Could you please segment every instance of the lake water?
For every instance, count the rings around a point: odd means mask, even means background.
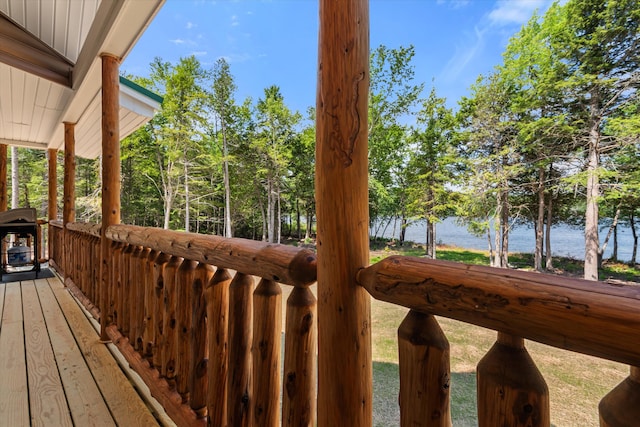
[[[577,259],[584,259],[584,233],[583,229],[562,224],[552,226],[551,237],[551,247],[553,255],[571,257]],[[448,218],[436,225],[436,241],[443,244],[473,249],[488,250],[488,245],[486,237],[477,237],[468,232],[466,227],[457,224],[454,218]],[[535,237],[533,227],[519,226],[511,230],[509,236],[509,252],[533,253],[535,249]],[[632,255],[633,243],[632,233],[629,227],[623,227],[618,225],[618,258],[625,261],[629,261]],[[422,244],[426,243],[424,222],[418,222],[410,225],[407,229],[406,240]],[[613,244],[613,237],[612,235],[604,254],[604,258],[609,258],[612,252]],[[600,227],[600,240],[603,241],[608,231],[608,227]],[[393,231],[393,223],[390,224],[383,237],[391,238]],[[399,238],[399,220],[394,237]]]

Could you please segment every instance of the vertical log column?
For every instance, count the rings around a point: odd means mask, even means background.
[[[100,286],[99,290],[102,294],[101,301],[109,301],[109,270],[111,262],[110,249],[111,242],[106,238],[106,229],[111,225],[120,223],[120,159],[119,116],[119,58],[109,54],[102,54],[102,189],[102,218],[101,241]],[[105,342],[110,341],[106,332],[109,316],[108,307],[100,307],[101,340]]]
[[[355,278],[357,271],[369,265],[368,210],[367,119],[369,76],[369,0],[351,0],[347,1],[321,0],[319,14],[319,59],[317,105],[316,188],[318,240],[318,328],[319,338],[318,423],[320,427],[339,426],[370,426],[372,422],[372,377],[370,311],[370,299],[365,290],[357,285]]]
[[[64,124],[65,135],[64,172],[64,186],[63,190],[64,194],[63,211],[63,243],[61,256],[63,273],[64,277],[70,277],[72,268],[71,261],[71,254],[69,250],[70,234],[66,227],[67,223],[75,221],[75,171],[76,167],[75,148],[75,124],[66,122]]]
[[[0,144],[0,212],[5,212],[7,209],[7,145],[3,144]],[[5,257],[6,252],[5,244],[3,240],[0,244],[0,256]]]
[[[7,210],[7,152],[7,145],[3,144],[0,144],[0,212],[3,212]]]
[[[48,219],[49,221],[57,219],[57,150],[53,149],[49,149],[47,153],[48,157]],[[52,257],[53,244],[52,233],[52,226],[48,225],[48,236],[47,259]],[[2,172],[0,168],[0,180],[1,178]],[[6,153],[6,145],[5,147],[5,155]],[[5,160],[4,164],[6,164]]]

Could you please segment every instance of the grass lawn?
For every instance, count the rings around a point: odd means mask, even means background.
[[[621,364],[558,349],[534,342],[526,341],[527,348],[545,379],[550,390],[551,416],[552,425],[560,427],[599,426],[597,407],[600,399],[628,375],[628,367]],[[496,332],[446,318],[437,318],[450,343],[452,380],[451,385],[451,412],[454,426],[477,426],[476,413],[475,368],[479,360],[484,356],[495,340]],[[397,330],[408,309],[372,299],[372,330],[374,373],[374,425],[379,426],[399,426],[398,392],[399,388],[397,357]],[[489,264],[486,253],[453,248],[439,249],[438,258],[475,264]],[[603,270],[603,278],[640,281],[640,270],[622,266],[606,266]],[[372,263],[392,254],[421,255],[423,250],[417,247],[400,250],[386,249],[372,251]],[[571,260],[557,259],[556,266],[558,274],[580,274],[579,263]],[[531,265],[528,255],[517,255],[509,258],[511,262],[520,266]]]

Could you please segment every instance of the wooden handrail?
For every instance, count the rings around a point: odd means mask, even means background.
[[[272,280],[280,283],[298,286],[306,286],[316,282],[316,255],[310,250],[237,238],[229,239],[216,236],[182,232],[153,228],[118,224],[110,226],[106,231],[106,236],[113,241],[141,246],[187,259],[234,270]]]
[[[90,223],[80,222],[71,222],[67,224],[66,228],[71,231],[87,234],[96,237],[100,237],[101,224]]]
[[[640,287],[611,285],[605,283],[526,272],[467,265],[451,262],[399,256],[392,256],[358,272],[358,282],[375,298],[426,313],[447,317],[529,339],[564,349],[587,354],[640,367],[640,355],[637,344],[640,340]]]
[[[50,220],[49,223],[51,226],[62,229],[63,227],[63,222],[60,220]]]

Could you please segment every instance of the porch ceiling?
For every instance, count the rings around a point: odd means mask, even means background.
[[[89,158],[97,157],[101,151],[101,53],[109,53],[124,59],[165,1],[163,0],[0,0],[0,143],[27,147],[63,149],[64,143],[64,122],[76,123],[76,155]],[[121,79],[120,98],[120,137],[124,138],[150,119],[160,103],[159,98]]]

